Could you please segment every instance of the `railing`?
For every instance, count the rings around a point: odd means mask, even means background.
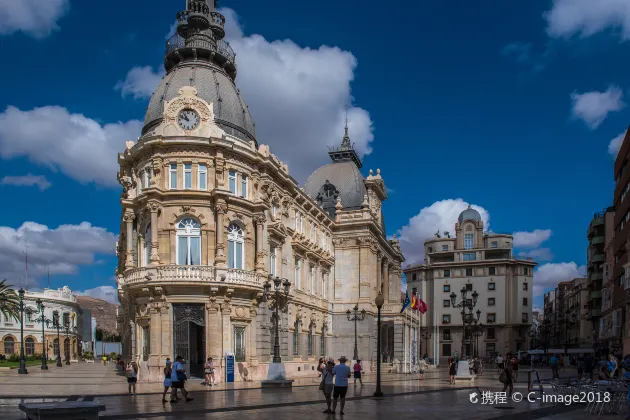
[[[594,213],[594,219],[600,219],[605,217],[606,211],[599,211],[601,212]]]
[[[210,23],[222,27],[220,28],[224,28],[225,22],[225,18],[222,14],[212,11],[214,12],[210,12]]]
[[[159,280],[170,280],[193,281],[213,281],[215,278],[214,267],[208,266],[195,266],[175,265],[157,266],[157,276]]]
[[[175,34],[166,41],[166,56],[177,50],[187,48],[202,48],[216,51],[217,52],[235,65],[235,54],[232,48],[228,42],[224,40],[220,40],[216,41],[216,45],[214,45],[210,42],[204,41],[200,41],[199,39],[191,40],[187,43],[185,39],[178,34]]]
[[[225,281],[230,283],[243,284],[257,286],[263,286],[267,278],[262,274],[251,271],[242,270],[236,269],[228,269],[226,274]]]
[[[133,283],[145,281],[146,279],[147,272],[145,267],[140,267],[138,268],[134,268],[129,270],[125,272],[124,279],[125,284]]]

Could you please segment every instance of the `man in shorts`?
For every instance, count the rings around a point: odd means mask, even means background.
[[[343,415],[344,413],[345,399],[348,388],[348,380],[351,375],[351,371],[350,366],[346,365],[347,359],[344,355],[339,360],[340,364],[336,365],[332,371],[335,379],[335,383],[333,391],[333,404],[332,413],[335,413],[338,399],[340,399],[340,414]]]

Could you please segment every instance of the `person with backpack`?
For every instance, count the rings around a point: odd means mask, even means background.
[[[509,387],[509,393],[507,394],[507,398],[510,399],[513,392],[514,383],[513,370],[513,364],[506,361],[504,368],[501,373],[499,377],[499,381],[504,385],[503,392],[505,393]]]

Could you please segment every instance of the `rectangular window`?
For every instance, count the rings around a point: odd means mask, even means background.
[[[308,338],[308,356],[312,356],[313,354],[313,336],[312,331],[309,331]]]
[[[145,169],[145,188],[150,188],[151,182],[151,168],[149,167]]]
[[[442,245],[442,251],[448,251],[448,245]]]
[[[271,276],[275,277],[276,275],[276,248],[271,246],[270,251],[270,272]]]
[[[522,313],[522,322],[524,323],[528,323],[528,313]]]
[[[443,329],[443,335],[442,339],[447,341],[451,340],[451,338],[450,329]]]
[[[201,190],[207,190],[207,169],[206,165],[200,164],[198,166],[198,189]]]
[[[301,263],[300,259],[296,258],[295,261],[295,271],[294,275],[295,287],[298,290],[300,290],[301,286],[300,272],[301,268]]]
[[[246,346],[245,331],[245,327],[234,327],[234,358],[235,362],[246,362]]]
[[[528,306],[528,298],[522,298],[523,304],[523,306]]]
[[[445,314],[443,315],[442,316],[442,323],[445,324],[449,324],[450,322],[450,314]]]
[[[310,266],[310,274],[309,272],[310,278],[310,294],[313,295],[314,293],[314,267],[312,266]]]
[[[487,328],[486,333],[486,338],[489,339],[495,339],[495,328]]]
[[[321,295],[322,293],[322,298],[325,299],[327,298],[327,292],[326,294],[327,288],[327,284],[326,279],[327,275],[325,273],[321,273],[322,290]]]
[[[175,163],[171,163],[170,166],[169,188],[170,189],[172,190],[177,189],[177,164]]]
[[[495,275],[496,273],[496,268],[494,267],[489,267],[489,275]]]
[[[486,346],[486,354],[488,355],[492,355],[496,350],[496,344],[494,343],[487,343]]]
[[[241,197],[243,198],[247,198],[248,188],[248,179],[247,175],[243,174],[241,176]]]
[[[444,285],[443,288],[443,292],[450,292],[450,285]]]
[[[472,233],[465,233],[464,238],[464,249],[473,249],[474,247],[474,234]]]
[[[444,299],[446,300],[443,300],[443,307],[450,307],[451,303],[452,302],[448,299]]]
[[[228,186],[229,190],[232,194],[236,194],[236,172],[234,171],[229,171],[228,174]]]
[[[496,284],[493,282],[489,283],[488,284],[488,290],[495,290],[496,288]]]
[[[524,267],[524,275],[529,275],[529,267]]]
[[[451,344],[449,343],[443,343],[442,346],[442,356],[451,356]]]
[[[463,256],[463,261],[475,261],[476,259],[476,253],[464,253]]]
[[[445,269],[444,272],[444,277],[448,277],[447,278],[451,277],[451,273],[449,269]]]
[[[299,321],[294,322],[293,341],[293,355],[295,356],[299,355],[300,346],[299,345]]]
[[[467,268],[465,271],[466,275],[465,273],[466,276],[471,276],[473,275],[473,271],[472,268]]]
[[[498,246],[498,242],[496,241],[492,241],[491,244],[491,248],[497,248]]]
[[[526,291],[528,290],[528,283],[523,283],[523,290]]]
[[[184,164],[184,189],[191,189],[192,187],[192,164]]]
[[[495,306],[495,298],[488,298],[488,306]]]
[[[472,291],[473,289],[473,285],[471,283],[467,283],[465,286],[466,290],[468,291]]]
[[[433,252],[433,248],[431,247],[428,248],[428,253],[432,253]]]
[[[63,316],[63,326],[70,326],[70,314],[68,313],[64,313]]]
[[[487,316],[487,323],[495,323],[496,321],[496,314],[494,313],[488,313]]]
[[[326,335],[325,334],[325,330],[322,330],[322,332],[320,338],[320,355],[323,356],[325,355],[325,339]]]

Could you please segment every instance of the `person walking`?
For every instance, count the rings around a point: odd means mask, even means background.
[[[425,360],[426,359],[420,359],[418,364],[419,368],[420,380],[424,380],[424,373],[428,366]]]
[[[453,357],[449,357],[448,361],[449,377],[449,384],[453,385],[454,383],[455,385],[455,380],[457,365],[454,358]]]
[[[126,370],[126,374],[128,386],[128,392],[131,396],[133,389],[133,394],[137,394],[136,393],[137,374],[134,367],[132,363],[131,362],[127,364]]]
[[[167,358],[164,369],[164,379],[163,383],[164,389],[163,394],[162,403],[166,403],[167,402],[166,397],[167,394],[172,385],[171,374],[172,376],[172,364],[170,358]]]
[[[346,365],[347,359],[345,356],[341,356],[338,365],[334,366],[332,372],[335,378],[335,384],[333,390],[333,405],[331,413],[335,413],[338,400],[340,400],[340,415],[344,415],[345,398],[348,390],[348,380],[351,375],[350,367]]]
[[[205,385],[207,387],[212,386],[211,375],[213,372],[213,370],[211,366],[212,359],[213,358],[209,357],[204,365]]]
[[[499,377],[499,381],[504,384],[503,392],[504,394],[509,387],[509,392],[507,395],[508,401],[511,397],[513,392],[514,381],[512,365],[509,361],[505,363],[505,367]]]
[[[552,354],[549,360],[549,363],[551,367],[552,371],[552,378],[559,378],[559,374],[558,365],[559,361],[555,354]]]
[[[503,357],[502,358],[501,354],[499,354],[496,359],[497,367],[498,370],[501,371],[502,371],[504,367],[503,362],[504,364]]]
[[[519,364],[519,360],[518,358],[513,356],[511,360],[512,367],[514,380],[516,383],[518,380],[518,374]]]
[[[322,413],[332,413],[331,407],[332,401],[332,394],[334,386],[333,377],[334,379],[333,369],[335,365],[334,360],[330,358],[322,371],[322,380],[320,388],[323,391],[327,406],[327,409]]]
[[[361,386],[363,385],[361,375],[362,368],[360,360],[357,360],[353,367],[354,375],[354,386],[356,386],[357,378],[359,381]]]
[[[187,379],[182,363],[183,357],[178,355],[176,358],[172,368],[171,381],[172,381],[171,390],[172,390],[170,403],[172,404],[178,402],[177,393],[177,389],[180,389],[183,396],[186,402],[192,401],[194,399],[188,397],[188,393],[185,389],[185,383]]]

